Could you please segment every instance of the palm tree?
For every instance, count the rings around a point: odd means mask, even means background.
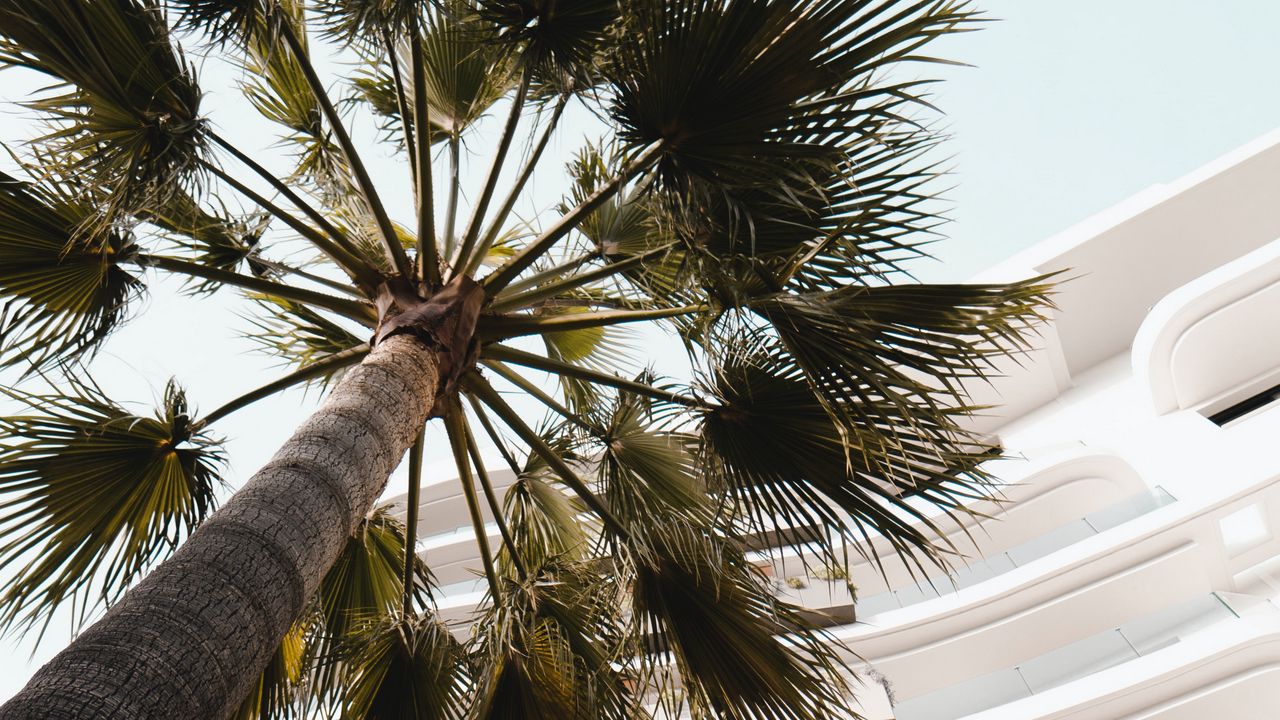
[[[41,628],[67,607],[86,628],[0,711],[0,718],[194,718],[320,716],[384,718],[851,718],[848,656],[806,613],[781,600],[745,549],[751,536],[808,542],[823,563],[844,563],[878,533],[906,563],[946,566],[951,550],[937,539],[935,522],[993,491],[980,463],[999,450],[964,428],[966,382],[986,376],[996,358],[1023,350],[1048,301],[1044,278],[1008,285],[918,285],[902,269],[936,234],[934,144],[923,82],[903,78],[934,38],[975,27],[979,15],[958,0],[315,0],[0,0],[0,62],[47,75],[51,87],[26,101],[48,130],[13,156],[17,176],[0,175],[0,291],[5,297],[1,360],[25,379],[5,394],[28,409],[4,420],[0,459],[0,620],[12,631]],[[253,301],[256,340],[294,365],[282,378],[198,416],[172,383],[154,417],[132,414],[97,387],[87,369],[96,347],[128,318],[150,272],[186,277],[193,294],[231,288]],[[488,593],[469,632],[447,627],[435,616],[430,572],[413,553],[426,424],[443,424],[474,525]],[[213,427],[258,400],[300,383],[327,388],[326,400],[250,481],[215,511],[224,460]],[[279,177],[217,128],[203,104],[191,47],[238,62],[249,103],[280,128],[295,171]],[[558,212],[534,225],[512,217],[569,107],[595,111],[610,131],[570,163]],[[620,327],[640,322],[674,331],[697,371],[683,381],[615,370],[619,358],[648,356],[618,343]],[[354,117],[375,117],[414,190],[414,208],[388,207],[348,128]],[[500,134],[478,162],[485,181],[464,191],[462,143],[489,112],[506,113]],[[407,450],[410,482],[407,524],[375,504]],[[480,450],[492,445],[517,478],[499,498]],[[358,61],[354,77],[322,78],[320,54]],[[534,423],[507,400],[513,390],[546,408],[546,421]],[[496,518],[502,542],[490,548],[485,513]]]

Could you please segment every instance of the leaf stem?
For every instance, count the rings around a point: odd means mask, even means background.
[[[301,211],[325,233],[329,236],[341,252],[335,255],[330,249],[318,244],[319,249],[325,252],[363,283],[373,283],[369,286],[374,289],[381,280],[376,270],[361,258],[359,249],[351,243],[349,238],[287,184],[278,178],[250,156],[239,149],[217,133],[210,133],[214,142],[263,179]],[[347,267],[348,263],[355,267]]]
[[[377,320],[374,308],[364,301],[341,297],[306,289],[282,284],[266,279],[203,265],[183,259],[149,254],[138,254],[135,259],[139,265],[154,267],[170,272],[204,279],[276,296],[325,309],[353,320],[371,325]]]
[[[579,274],[559,278],[528,292],[511,296],[500,296],[491,306],[491,311],[500,312],[529,307],[542,300],[553,297],[559,294],[626,271],[638,266],[649,260],[660,256],[675,244],[671,243]]]
[[[391,31],[383,28],[383,40],[387,50],[395,92],[397,109],[401,120],[401,128],[409,161],[411,180],[414,184],[415,196],[420,192],[418,181],[416,143],[408,105],[405,86],[396,51],[395,40]]]
[[[283,36],[305,77],[351,169],[364,200],[373,214],[381,233],[384,252],[391,267],[404,277],[412,277],[410,265],[404,248],[363,162],[324,87],[289,19],[284,19],[279,25]]]
[[[252,261],[272,270],[300,277],[328,288],[355,297],[362,297],[358,291],[350,285],[280,262],[254,255]]]
[[[599,256],[594,252],[582,254],[516,281],[496,293],[495,297],[499,299],[508,298],[523,291],[536,287],[549,278],[553,280],[561,278],[567,273]]]
[[[477,335],[483,339],[505,339],[527,335],[578,330],[668,318],[704,312],[708,309],[707,305],[700,304],[666,308],[635,310],[614,310],[562,315],[539,316],[524,314],[508,314],[492,316],[483,316],[477,330]]]
[[[419,522],[421,478],[425,440],[425,428],[419,430],[409,454],[407,508],[406,520],[405,559],[403,573],[403,613],[406,618],[410,616],[412,608],[415,568],[417,563],[416,540],[417,527]]]
[[[464,273],[471,275],[477,272],[486,255],[500,234],[503,224],[518,200],[520,194],[532,175],[556,128],[567,103],[567,96],[562,96],[557,102],[547,126],[538,142],[533,149],[522,170],[506,199],[495,215],[479,246],[465,268]]]
[[[426,88],[425,61],[415,18],[413,35],[410,40],[414,105],[413,121],[416,138],[416,163],[418,195],[417,260],[421,279],[433,292],[442,282],[435,222],[433,170],[432,165],[428,99]]]
[[[453,247],[455,240],[456,218],[461,185],[459,166],[460,162],[460,140],[456,132],[451,132],[448,141],[450,172],[450,187],[446,210],[444,245],[446,253]]]
[[[657,141],[648,146],[611,180],[599,188],[569,212],[562,216],[531,243],[520,251],[501,267],[486,277],[483,283],[491,296],[501,290],[553,246],[559,240],[576,227],[601,205],[616,194],[627,182],[656,162],[666,147],[663,141]]]
[[[562,480],[584,503],[588,508],[597,514],[608,528],[621,538],[630,538],[629,531],[567,463],[533,430],[528,426],[517,412],[478,374],[472,372],[463,376],[462,381],[465,387],[486,405],[529,445],[532,451],[544,459]]]
[[[447,405],[444,419],[451,448],[459,475],[459,479],[468,508],[486,577],[495,602],[500,598],[498,580],[485,528],[470,470],[470,463],[467,455],[464,419],[461,407],[455,399]]]
[[[498,360],[490,358],[481,361],[485,366],[533,397],[561,416],[586,430],[593,435],[600,436],[604,434],[603,430],[579,415],[571,411],[532,382]]]
[[[305,366],[283,377],[240,396],[223,405],[201,418],[200,423],[203,428],[234,412],[269,396],[288,388],[360,362],[369,353],[369,345],[362,344]]]
[[[694,408],[711,409],[706,403],[698,399],[598,371],[498,344],[485,345],[482,351],[482,356],[516,364],[556,375],[563,375],[662,401]]]
[[[505,440],[499,434],[489,418],[484,406],[472,395],[468,394],[467,399],[481,424],[512,472],[517,476],[521,473],[521,469],[506,444]]]
[[[451,262],[452,267],[450,276],[465,273],[472,263],[472,254],[482,225],[494,192],[521,117],[527,95],[532,79],[532,65],[526,67],[525,72],[513,98],[511,108],[481,192],[477,199],[460,244],[456,249]]]
[[[380,274],[361,259],[346,250],[309,225],[300,220],[219,167],[201,158],[198,162],[209,171],[273,216],[279,219],[328,255],[358,283],[370,293],[382,282]]]
[[[513,537],[506,523],[489,476],[479,451],[477,443],[468,423],[464,419],[463,428],[465,432],[468,450],[487,503],[494,518],[519,578],[523,581],[527,575],[525,568],[516,550]]]

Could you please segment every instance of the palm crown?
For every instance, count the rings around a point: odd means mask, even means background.
[[[439,353],[441,386],[430,413],[444,425],[471,513],[489,592],[469,633],[452,632],[433,616],[430,571],[413,553],[424,440],[411,449],[408,524],[379,509],[369,512],[237,711],[242,716],[619,718],[669,716],[796,719],[850,717],[845,653],[801,610],[781,600],[744,551],[746,538],[772,533],[781,543],[805,542],[822,563],[842,564],[881,535],[905,563],[946,565],[949,549],[934,538],[936,513],[957,514],[992,490],[980,463],[999,450],[964,429],[965,383],[989,372],[996,357],[1022,350],[1048,299],[1043,277],[1011,285],[930,285],[897,281],[939,225],[924,83],[900,80],[902,63],[930,61],[925,44],[979,22],[967,3],[938,0],[316,0],[0,0],[0,61],[46,74],[54,85],[27,103],[47,121],[47,132],[15,157],[21,176],[0,175],[0,290],[7,300],[0,360],[34,378],[65,377],[57,394],[5,389],[29,410],[0,420],[0,564],[6,571],[0,618],[10,628],[40,627],[65,602],[86,617],[115,601],[213,513],[223,458],[213,431],[235,411],[294,384],[332,384],[389,336],[415,334]],[[191,292],[236,288],[254,301],[254,340],[293,365],[284,378],[197,416],[172,384],[154,418],[131,414],[88,379],[85,361],[130,312],[148,269],[189,278]],[[242,89],[252,106],[277,126],[296,169],[279,178],[217,129],[202,101],[192,49],[229,56],[245,68]],[[612,136],[582,147],[567,169],[562,205],[534,227],[512,216],[567,107],[579,103],[605,119]],[[351,111],[374,116],[411,180],[417,204],[395,221],[348,130]],[[675,331],[697,372],[682,381],[614,372],[637,349],[618,342],[621,325],[655,323]],[[487,153],[475,155],[484,182],[464,190],[462,143],[478,120],[498,107],[507,119]],[[495,492],[479,448],[491,442],[517,479],[502,497]],[[312,49],[359,60],[352,77],[321,78]],[[530,424],[503,396],[513,388],[547,408],[547,421]],[[315,251],[305,263],[276,251],[301,239]],[[482,505],[496,518],[502,543],[490,548]]]

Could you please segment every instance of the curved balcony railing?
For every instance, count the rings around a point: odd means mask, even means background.
[[[958,568],[948,576],[937,576],[910,586],[859,598],[854,605],[858,617],[865,620],[884,612],[904,608],[970,587],[1020,567],[1174,502],[1175,498],[1160,486],[1151,490],[1133,495],[1119,502],[1057,527],[1041,535],[1002,552],[976,560]],[[822,609],[819,598],[807,598],[806,607],[831,611],[834,617],[842,616],[840,604]],[[795,599],[806,600],[800,593],[791,592]]]
[[[897,720],[954,720],[1039,694],[1139,658],[1149,656],[1201,631],[1216,631],[1222,625],[1248,613],[1267,612],[1280,615],[1280,610],[1264,599],[1213,593],[1090,636],[1022,663],[899,703],[894,709]]]

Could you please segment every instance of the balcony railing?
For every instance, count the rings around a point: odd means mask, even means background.
[[[1139,493],[1053,529],[1033,539],[994,555],[971,561],[955,569],[951,575],[932,577],[915,585],[857,598],[856,614],[859,619],[865,619],[884,612],[903,608],[975,585],[1047,556],[1087,538],[1123,524],[1174,502],[1175,498],[1160,486]],[[838,583],[828,583],[814,579],[805,579],[813,592],[789,590],[784,586],[781,591],[792,600],[828,613],[837,620],[843,616],[840,610],[847,609],[850,600]]]
[[[955,720],[1037,694],[1166,648],[1194,633],[1257,612],[1280,613],[1268,600],[1247,596],[1212,593],[1205,596],[1077,641],[1012,667],[984,675],[899,703],[894,709],[896,720]]]

